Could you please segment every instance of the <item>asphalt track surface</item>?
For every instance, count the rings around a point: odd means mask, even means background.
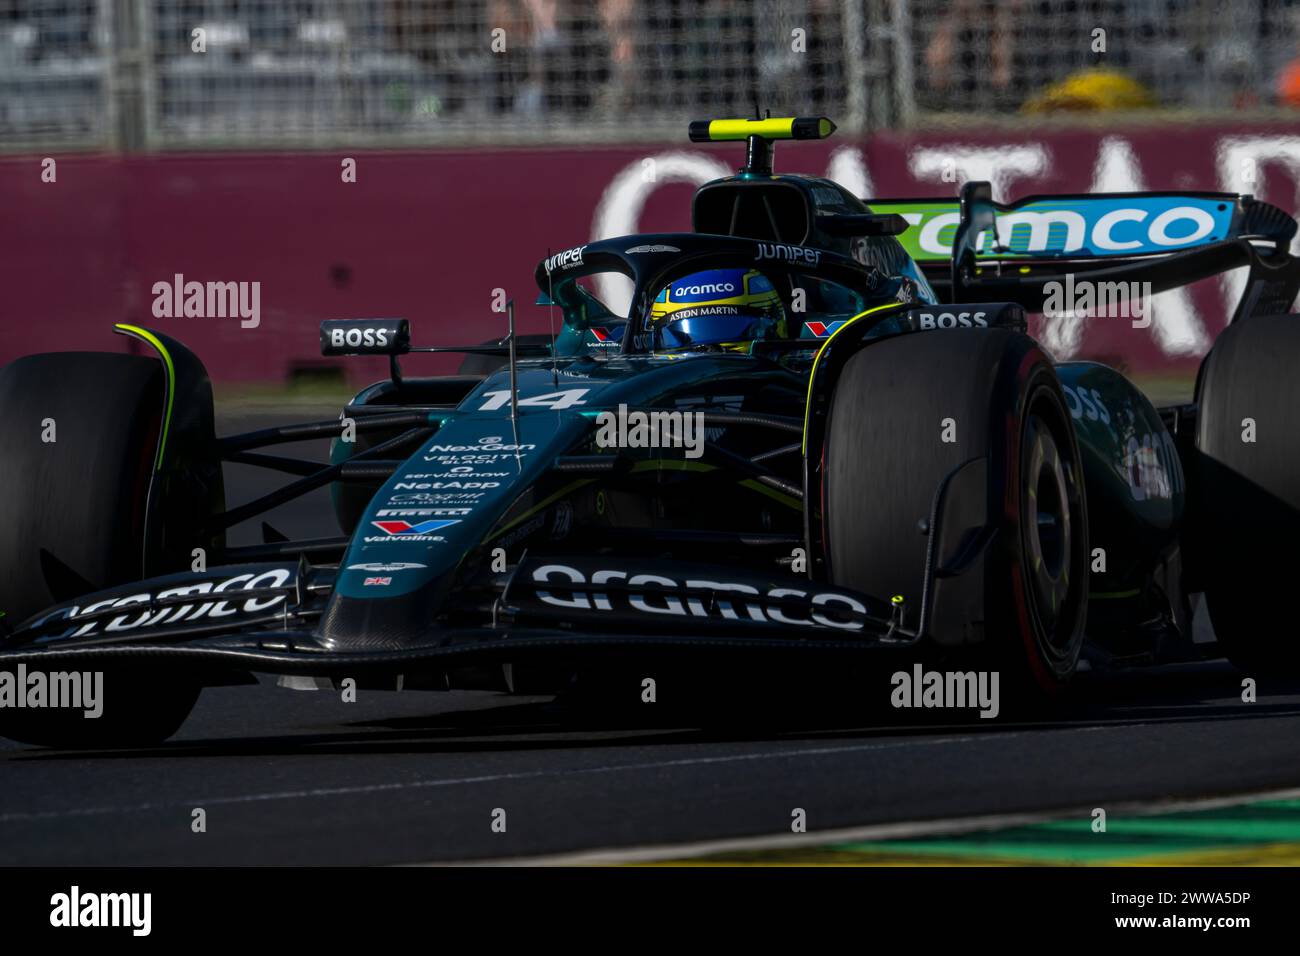
[[[44,751],[0,741],[0,865],[375,864],[506,859],[789,833],[792,808],[805,809],[810,832],[882,823],[1060,810],[1300,787],[1300,681],[1260,681],[1257,703],[1241,701],[1241,676],[1226,665],[1211,663],[1081,675],[1073,702],[1052,717],[1024,723],[1010,720],[917,721],[915,711],[874,715],[821,710],[822,699],[777,698],[733,688],[733,703],[704,717],[657,704],[615,715],[579,703],[487,693],[363,692],[347,705],[333,691],[295,691],[273,685],[206,690],[188,722],[168,744],[150,750],[89,752]],[[281,508],[271,522],[290,535],[327,533],[311,525],[317,499]],[[263,487],[242,470],[232,476],[232,501]],[[206,833],[190,829],[195,808],[206,811]],[[505,810],[505,833],[492,829],[496,810]]]

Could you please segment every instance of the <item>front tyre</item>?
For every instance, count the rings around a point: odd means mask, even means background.
[[[1006,330],[955,329],[898,336],[868,345],[845,364],[831,400],[823,467],[823,534],[831,582],[883,597],[901,594],[907,607],[920,608],[925,573],[926,526],[939,482],[965,461],[981,459],[988,496],[987,511],[997,533],[981,559],[984,584],[981,607],[958,635],[944,635],[933,659],[952,663],[972,659],[1001,673],[1002,684],[1016,696],[1036,702],[1059,695],[1074,673],[1083,643],[1088,581],[1088,533],[1079,450],[1061,388],[1048,358],[1029,337]]]
[[[55,604],[141,578],[143,567],[146,503],[162,423],[164,387],[162,366],[154,359],[109,353],[54,353],[24,357],[0,370],[0,535],[0,608],[13,625]],[[55,747],[139,746],[160,743],[176,731],[194,705],[200,686],[195,680],[149,671],[134,663],[102,673],[103,709],[99,717],[84,717],[84,708],[0,706],[0,736],[26,743]],[[54,673],[86,672],[71,661],[47,666],[29,662],[27,672],[40,671],[48,682]],[[16,681],[17,667],[0,665]],[[25,686],[13,690],[37,701]]]
[[[162,418],[164,381],[161,364],[154,359],[109,353],[54,353],[22,357],[0,370],[0,505],[0,609],[14,625],[49,606],[133,580],[142,576],[147,494]]]

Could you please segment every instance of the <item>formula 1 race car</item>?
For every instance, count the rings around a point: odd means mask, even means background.
[[[361,391],[336,419],[216,437],[210,384],[198,358],[162,332],[118,324],[155,356],[79,352],[25,356],[0,371],[0,610],[0,671],[104,673],[103,716],[36,708],[0,708],[0,734],[39,744],[85,746],[158,742],[178,729],[203,686],[248,682],[254,672],[388,686],[555,692],[606,666],[670,667],[756,659],[812,669],[867,667],[875,654],[978,662],[1030,700],[1055,696],[1070,680],[1084,651],[1101,666],[1192,658],[1212,652],[1191,638],[1191,595],[1205,594],[1220,652],[1250,670],[1294,665],[1300,640],[1272,626],[1290,606],[1284,575],[1262,540],[1295,541],[1300,530],[1300,321],[1288,313],[1300,287],[1292,217],[1247,195],[1151,193],[1035,197],[998,205],[984,182],[964,185],[957,200],[862,200],[828,179],[772,173],[773,140],[826,137],[830,121],[801,118],[694,122],[693,141],[747,141],[746,167],[697,190],[691,232],[604,238],[549,256],[537,266],[538,304],[563,320],[556,336],[514,335],[485,345],[416,348],[407,320],[330,320],[321,325],[324,355],[388,355],[392,376]],[[1249,269],[1239,307],[1201,366],[1193,403],[1158,409],[1118,371],[1089,361],[1057,363],[1027,333],[1026,312],[1043,312],[1054,283],[1147,283],[1156,292],[1240,267]],[[227,547],[225,530],[309,491],[330,486],[339,536],[291,542],[267,526],[263,545]],[[296,477],[279,491],[232,507],[224,501],[223,462],[265,467]],[[398,357],[424,351],[467,352],[461,375],[404,377]],[[334,439],[329,463],[277,456],[257,449],[325,435]]]

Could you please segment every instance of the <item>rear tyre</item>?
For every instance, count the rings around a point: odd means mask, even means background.
[[[1074,673],[1083,642],[1088,577],[1087,522],[1079,453],[1069,413],[1050,361],[1030,338],[1012,331],[996,330],[945,330],[899,336],[866,347],[846,363],[833,395],[824,451],[824,535],[832,582],[882,597],[902,595],[907,607],[920,609],[928,538],[923,531],[939,484],[955,467],[977,456],[985,458],[990,513],[998,517],[998,533],[984,555],[983,620],[968,622],[964,640],[984,642],[972,655],[960,645],[937,648],[936,659],[954,662],[971,657],[1000,672],[1000,686],[1015,699],[1037,703],[1060,694]]]
[[[51,606],[142,577],[147,494],[162,420],[164,388],[162,366],[154,359],[107,353],[53,353],[20,358],[0,371],[0,509],[0,608],[13,625]],[[157,743],[174,733],[192,707],[200,686],[194,681],[148,676],[133,668],[104,674],[104,715],[85,719],[82,710],[0,708],[0,736],[46,746],[101,746]]]
[[[1300,380],[1295,369],[1300,356],[1300,315],[1251,317],[1226,329],[1218,338],[1202,366],[1197,385],[1198,419],[1193,531],[1197,566],[1201,572],[1210,616],[1220,647],[1233,663],[1247,672],[1295,672],[1300,669],[1300,637],[1294,625],[1294,552],[1300,537]]]

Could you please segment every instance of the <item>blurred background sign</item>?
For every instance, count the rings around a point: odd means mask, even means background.
[[[313,366],[316,322],[353,315],[406,315],[420,340],[481,340],[501,333],[488,307],[496,288],[529,302],[532,267],[549,251],[624,231],[687,228],[693,187],[735,168],[739,155],[685,141],[689,119],[753,116],[756,103],[778,115],[827,115],[840,127],[832,141],[779,148],[776,167],[829,175],[862,195],[953,196],[964,179],[990,179],[1001,200],[1040,191],[1202,189],[1250,192],[1294,211],[1300,165],[1300,0],[299,0],[0,0],[0,284],[0,362],[38,349],[123,347],[106,329],[114,322],[160,323],[201,352],[218,380],[283,380]],[[1036,330],[1059,355],[1085,355],[1152,371],[1192,368],[1223,320],[1232,279],[1164,304],[1184,316],[1141,334],[1093,323]],[[262,282],[264,321],[258,330],[150,315],[151,287],[179,273],[201,280]],[[546,321],[525,311],[520,326],[537,332]],[[355,161],[355,182],[339,175],[346,159]]]

